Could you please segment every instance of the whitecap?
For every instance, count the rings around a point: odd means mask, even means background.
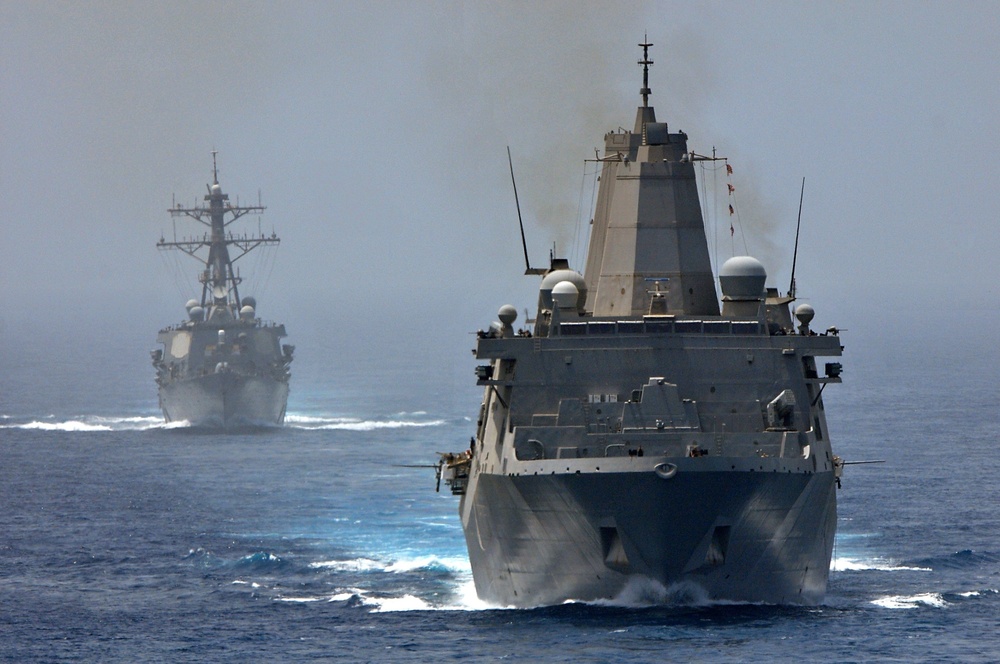
[[[400,559],[390,564],[385,568],[387,572],[400,573],[404,573],[422,569],[439,568],[449,571],[456,572],[472,571],[467,557],[453,557],[421,556],[410,559]]]
[[[374,604],[373,613],[431,610],[433,607],[425,601],[413,595],[406,594],[401,597],[381,598],[365,598],[366,604]]]
[[[869,570],[882,571],[912,571],[929,572],[933,570],[929,568],[900,565],[889,559],[875,558],[865,560],[843,557],[839,558],[835,558],[831,563],[831,571],[839,572],[854,571],[865,571]]]
[[[62,422],[50,422],[34,421],[19,425],[11,425],[4,428],[17,428],[29,430],[79,432],[109,431],[113,430],[112,427],[104,424],[92,424],[77,420],[70,420]]]
[[[950,606],[939,593],[924,593],[905,597],[901,595],[883,597],[872,601],[871,603],[884,608],[895,609],[914,609],[923,606],[935,608],[944,608]]]
[[[365,572],[385,569],[385,564],[368,558],[356,558],[348,560],[337,560],[313,562],[308,565],[310,568],[319,569],[330,569],[336,571],[359,572]]]
[[[412,421],[408,420],[352,420],[345,417],[342,421],[297,427],[312,430],[337,430],[360,431],[371,431],[381,429],[389,429],[419,427],[431,427],[445,425],[445,420]]]

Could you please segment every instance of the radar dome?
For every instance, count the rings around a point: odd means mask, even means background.
[[[249,306],[255,309],[257,304],[256,299],[252,296],[246,296],[242,298],[241,303],[242,306]]]
[[[205,312],[204,308],[200,306],[196,306],[189,309],[189,314],[190,320],[195,322],[199,322],[204,320]]]
[[[586,283],[582,275],[574,270],[566,269],[560,269],[549,272],[543,279],[540,288],[540,305],[544,308],[551,308],[553,289],[562,282],[567,282],[576,287],[577,295],[577,299],[570,307],[582,308],[585,302],[587,290]]]
[[[498,316],[499,320],[505,325],[512,325],[517,317],[517,310],[513,305],[505,304],[499,309]]]
[[[796,317],[803,326],[807,326],[813,319],[815,315],[815,310],[811,305],[804,303],[796,307],[794,312]]]
[[[189,299],[185,305],[185,309],[189,311],[189,313],[192,308],[199,306],[199,304],[198,300],[194,299]]]
[[[217,183],[214,183],[211,187],[211,194],[214,195],[218,195],[222,193],[221,185]]]
[[[759,300],[763,299],[767,274],[763,264],[752,256],[736,256],[726,261],[719,270],[719,278],[724,300]]]
[[[244,305],[240,310],[240,317],[246,319],[252,319],[255,314],[255,308],[249,305]]]
[[[572,309],[577,307],[580,291],[574,283],[567,280],[558,282],[552,289],[551,296],[556,307],[560,309]]]

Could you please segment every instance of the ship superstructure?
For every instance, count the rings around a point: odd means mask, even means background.
[[[159,250],[179,250],[197,259],[204,266],[198,276],[201,287],[201,300],[191,299],[186,304],[188,320],[161,330],[156,341],[163,347],[152,352],[161,409],[167,422],[187,421],[192,426],[228,429],[250,426],[278,425],[284,422],[294,346],[279,343],[286,334],[284,325],[266,322],[257,317],[257,301],[251,296],[240,298],[239,287],[243,280],[232,264],[258,247],[279,244],[277,235],[234,233],[229,226],[244,215],[264,212],[265,206],[234,206],[219,184],[213,151],[213,183],[209,186],[204,205],[188,207],[178,204],[168,210],[173,217],[185,217],[209,228],[202,236],[169,240],[161,238],[157,244]]]
[[[532,329],[515,331],[516,307],[504,305],[491,328],[479,333],[476,348],[478,384],[485,387],[470,450],[442,457],[438,474],[460,498],[460,511],[477,592],[482,599],[504,606],[533,606],[616,598],[635,584],[662,595],[737,601],[810,604],[820,601],[826,589],[836,525],[836,486],[841,464],[830,449],[822,393],[827,384],[840,382],[841,364],[823,359],[842,355],[837,330],[818,334],[809,329],[814,312],[807,304],[790,311],[794,295],[767,288],[764,265],[750,256],[733,256],[720,267],[721,305],[715,286],[695,177],[695,164],[704,158],[687,149],[687,136],[658,121],[648,99],[649,44],[644,42],[642,102],[632,130],[607,133],[585,273],[572,270],[566,261],[555,259],[543,275]]]

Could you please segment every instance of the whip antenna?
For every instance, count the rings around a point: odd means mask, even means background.
[[[793,256],[793,263],[791,273],[790,288],[789,286],[788,296],[794,299],[796,290],[795,277],[795,273],[797,257],[797,253],[801,220],[801,215],[803,202],[805,177],[803,176],[800,194],[800,199]]]
[[[511,153],[508,145],[507,148],[508,158],[518,216],[523,249],[526,266],[526,274],[533,274],[535,273],[530,266],[526,243],[524,227],[521,213],[512,163]]]

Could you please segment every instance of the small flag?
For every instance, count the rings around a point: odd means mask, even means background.
[[[729,212],[731,216],[734,214],[734,209],[732,205],[729,205]]]
[[[726,167],[728,176],[733,174],[733,170],[731,166],[727,162]]]
[[[733,194],[735,192],[735,188],[732,184],[728,184],[727,182],[728,186],[729,193],[730,195]]]

